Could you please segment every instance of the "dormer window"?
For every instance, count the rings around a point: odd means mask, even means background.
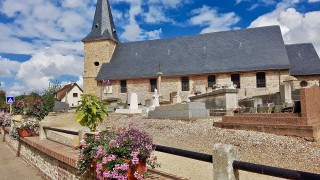
[[[99,27],[99,23],[96,23],[95,26],[97,29]]]

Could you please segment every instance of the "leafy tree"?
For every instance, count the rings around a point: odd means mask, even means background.
[[[81,97],[82,103],[78,107],[76,111],[77,115],[76,117],[81,126],[87,126],[92,131],[96,131],[97,126],[108,116],[108,111],[107,106],[104,105],[103,102],[98,100],[95,96],[88,94],[82,94]]]
[[[54,104],[55,98],[54,100],[55,94],[55,93],[59,91],[61,88],[61,84],[57,82],[54,83],[50,85],[50,83],[48,88],[44,90],[44,92],[42,96],[42,100],[43,106],[42,108],[46,115],[53,110]]]
[[[0,107],[3,107],[5,105],[6,97],[6,92],[4,90],[0,90]]]

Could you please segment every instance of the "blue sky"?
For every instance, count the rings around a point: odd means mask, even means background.
[[[94,14],[96,0],[2,0],[0,4],[0,89],[5,89],[8,95],[17,95],[33,91],[42,92],[51,82],[58,81],[64,84],[73,81],[82,85],[83,67],[83,45],[81,41],[90,31]],[[312,42],[320,55],[320,0],[110,0],[118,36],[122,42],[136,41],[194,35],[196,34],[272,25],[280,25],[285,44]]]

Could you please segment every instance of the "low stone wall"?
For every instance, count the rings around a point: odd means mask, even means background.
[[[77,170],[76,165],[77,160],[78,152],[71,149],[71,147],[67,147],[61,144],[57,143],[47,140],[41,140],[37,137],[32,137],[22,138],[15,140],[10,137],[8,133],[9,129],[4,129],[6,130],[1,130],[5,141],[10,148],[19,156],[26,162],[38,170],[45,179],[55,180],[62,179],[74,180],[76,179],[81,179],[75,175]]]
[[[247,124],[258,124],[287,125],[307,125],[307,121],[306,118],[302,118],[297,115],[298,114],[288,113],[276,113],[274,114],[241,114],[233,116],[225,116],[222,118],[223,122],[228,123],[228,122],[232,123]]]

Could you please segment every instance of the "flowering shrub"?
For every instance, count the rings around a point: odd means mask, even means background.
[[[13,110],[14,114],[19,114],[24,115],[26,113],[26,109],[27,107],[25,103],[26,102],[20,101],[16,101],[18,102],[14,102],[13,105]]]
[[[11,115],[8,113],[4,113],[0,115],[0,127],[4,126],[5,127],[9,127],[11,124]]]
[[[120,129],[114,129],[105,131],[98,134],[89,136],[85,135],[83,140],[81,140],[79,148],[80,150],[80,155],[78,163],[79,170],[78,174],[82,174],[86,172],[90,166],[96,166],[95,173],[97,179],[127,179],[128,175],[127,171],[130,170],[133,172],[136,179],[142,179],[147,171],[147,168],[143,169],[143,173],[137,171],[137,165],[140,163],[144,164],[146,163],[153,168],[158,166],[156,157],[151,159],[151,153],[155,148],[153,144],[152,139],[147,133],[134,128],[125,129],[124,127]]]
[[[39,95],[34,101],[32,105],[29,107],[28,114],[26,114],[30,117],[33,117],[40,121],[48,114],[44,109],[43,106],[42,98]]]

